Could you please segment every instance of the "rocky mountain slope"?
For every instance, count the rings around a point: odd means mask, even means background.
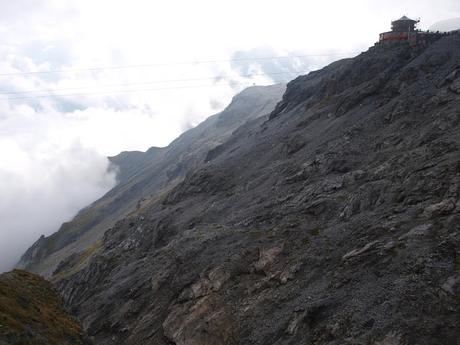
[[[460,332],[460,34],[453,34],[442,38],[427,48],[403,46],[375,47],[355,58],[338,61],[325,68],[290,82],[282,99],[269,116],[257,116],[203,150],[181,179],[139,205],[103,235],[94,254],[81,267],[82,255],[71,256],[59,265],[54,278],[69,308],[81,319],[84,328],[97,344],[159,344],[172,345],[288,344],[459,345]],[[121,203],[130,198],[129,189],[150,188],[154,174],[132,183],[137,170],[122,169],[121,174],[127,179],[123,184],[131,187],[116,194]],[[139,171],[154,171],[156,165],[143,165]]]
[[[284,93],[285,85],[280,84],[271,86],[258,86],[249,88],[237,95],[223,112],[210,117],[198,126],[186,132],[165,148],[152,148],[145,152],[124,152],[110,159],[118,171],[118,184],[102,198],[80,212],[71,222],[63,224],[58,232],[48,237],[41,237],[23,256],[17,267],[50,277],[61,261],[69,257],[80,265],[76,269],[84,266],[92,255],[99,250],[100,239],[105,231],[121,218],[149,204],[183,180],[187,173],[201,164],[210,150],[224,142],[234,130],[246,122],[271,112]]]
[[[23,271],[16,270],[0,275],[0,345],[82,345],[91,344],[83,336],[82,328],[63,308],[61,299],[49,282],[33,274]]]

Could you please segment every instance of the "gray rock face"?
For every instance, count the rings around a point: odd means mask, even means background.
[[[58,232],[48,237],[42,237],[24,254],[18,266],[46,277],[51,276],[61,261],[71,256],[80,258],[81,263],[78,268],[85,265],[88,257],[98,251],[100,240],[105,231],[114,225],[117,220],[146,207],[160,196],[182,181],[187,173],[202,164],[208,152],[219,147],[231,134],[235,130],[244,123],[269,114],[281,98],[286,86],[282,84],[268,86],[256,86],[248,88],[237,95],[223,112],[210,117],[198,126],[186,132],[165,148],[152,147],[147,152],[123,152],[110,159],[118,173],[118,184],[102,198],[83,210],[70,222],[63,224]]]
[[[339,61],[324,69],[296,79],[289,84],[282,100],[269,117],[258,117],[238,128],[190,170],[182,181],[131,216],[120,220],[103,236],[100,249],[84,269],[58,282],[59,291],[97,344],[174,344],[178,345],[241,344],[329,344],[459,345],[460,195],[460,95],[452,89],[460,76],[460,35],[449,35],[422,51],[404,47],[374,48],[353,59]]]

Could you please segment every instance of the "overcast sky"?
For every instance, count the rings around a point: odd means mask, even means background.
[[[99,197],[114,185],[115,177],[107,172],[108,161],[105,157],[126,150],[145,150],[151,146],[164,146],[183,131],[222,109],[236,92],[253,83],[264,84],[287,80],[340,58],[352,56],[365,50],[377,40],[378,33],[389,29],[390,21],[404,14],[421,20],[420,28],[428,28],[439,20],[460,17],[460,0],[316,1],[239,1],[185,1],[23,0],[0,0],[0,270],[9,268],[22,252],[42,234],[47,235],[57,230],[61,222],[68,220],[80,209]],[[265,59],[261,58],[286,56],[291,58]]]

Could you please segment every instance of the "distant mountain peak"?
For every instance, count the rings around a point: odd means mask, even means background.
[[[444,20],[437,22],[430,27],[430,30],[433,31],[447,32],[456,30],[460,30],[460,17],[456,18],[453,18]]]

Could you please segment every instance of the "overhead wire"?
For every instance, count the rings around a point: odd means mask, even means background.
[[[45,93],[57,92],[73,90],[89,89],[110,88],[126,86],[149,85],[153,84],[166,83],[188,82],[191,81],[214,80],[217,81],[226,77],[219,75],[218,76],[203,78],[174,79],[158,80],[146,82],[121,83],[117,84],[109,84],[93,86],[69,87],[65,88],[51,89],[38,90],[38,89],[33,90],[15,91],[0,91],[0,95],[13,95],[22,94]],[[253,73],[244,75],[239,75],[239,77],[246,78],[250,78],[258,76],[267,76],[282,75],[287,74],[298,75],[303,73],[307,73],[310,71],[286,71],[284,72]]]
[[[60,94],[32,96],[17,97],[7,98],[0,98],[0,100],[8,100],[31,99],[40,98],[61,97],[82,96],[105,95],[112,95],[133,93],[151,91],[167,90],[186,89],[190,88],[217,87],[228,86],[226,85],[215,85],[210,84],[206,85],[200,85],[186,86],[176,87],[154,88],[150,88],[131,90],[123,90],[112,92],[102,91],[104,92],[84,93]],[[246,83],[240,82],[236,82],[236,84],[242,85]]]
[[[190,89],[207,87],[211,87],[213,88],[218,87],[229,86],[222,84],[207,84],[205,85],[195,85],[183,86],[169,87],[153,88],[149,88],[129,90],[107,91],[84,93],[55,94],[51,94],[30,96],[10,97],[4,98],[0,98],[0,101],[5,100],[13,100],[34,99],[43,98],[62,97],[83,96],[106,95],[111,95],[126,94],[151,91],[169,90],[186,89]],[[251,86],[252,81],[248,81],[244,82],[233,82],[231,83],[241,85],[248,84],[247,86]]]
[[[33,71],[19,72],[10,72],[0,73],[0,77],[7,76],[39,74],[71,73],[75,72],[94,71],[110,70],[129,69],[133,69],[164,66],[187,65],[206,64],[210,63],[227,62],[255,61],[264,60],[288,59],[297,58],[337,56],[345,54],[341,53],[328,53],[326,54],[313,54],[297,55],[279,56],[257,57],[226,59],[186,61],[180,62],[157,63],[147,64],[119,65],[119,66],[92,67],[56,70]]]
[[[16,100],[40,98],[82,96],[120,94],[141,92],[163,90],[168,90],[194,88],[209,87],[226,86],[217,84],[205,85],[194,85],[167,87],[102,91],[74,93],[59,93],[65,91],[78,90],[116,88],[119,87],[148,85],[164,83],[172,83],[209,80],[218,81],[226,77],[222,75],[212,77],[180,79],[158,80],[146,82],[140,82],[86,86],[51,89],[40,90],[8,91],[0,91],[0,95],[13,95],[13,97],[0,97],[0,100]],[[316,54],[262,57],[241,58],[220,60],[207,60],[171,63],[165,63],[147,64],[86,68],[62,70],[37,71],[4,73],[0,73],[0,77],[5,76],[56,73],[67,73],[85,71],[95,71],[140,68],[186,64],[201,64],[223,62],[228,62],[249,61],[286,59],[312,57],[344,55],[342,53],[332,53],[328,54]],[[258,76],[289,75],[294,76],[310,72],[308,71],[287,71],[283,72],[259,73],[253,73],[239,76],[243,78],[250,78]],[[244,84],[247,82],[238,82],[232,81],[233,84]]]

